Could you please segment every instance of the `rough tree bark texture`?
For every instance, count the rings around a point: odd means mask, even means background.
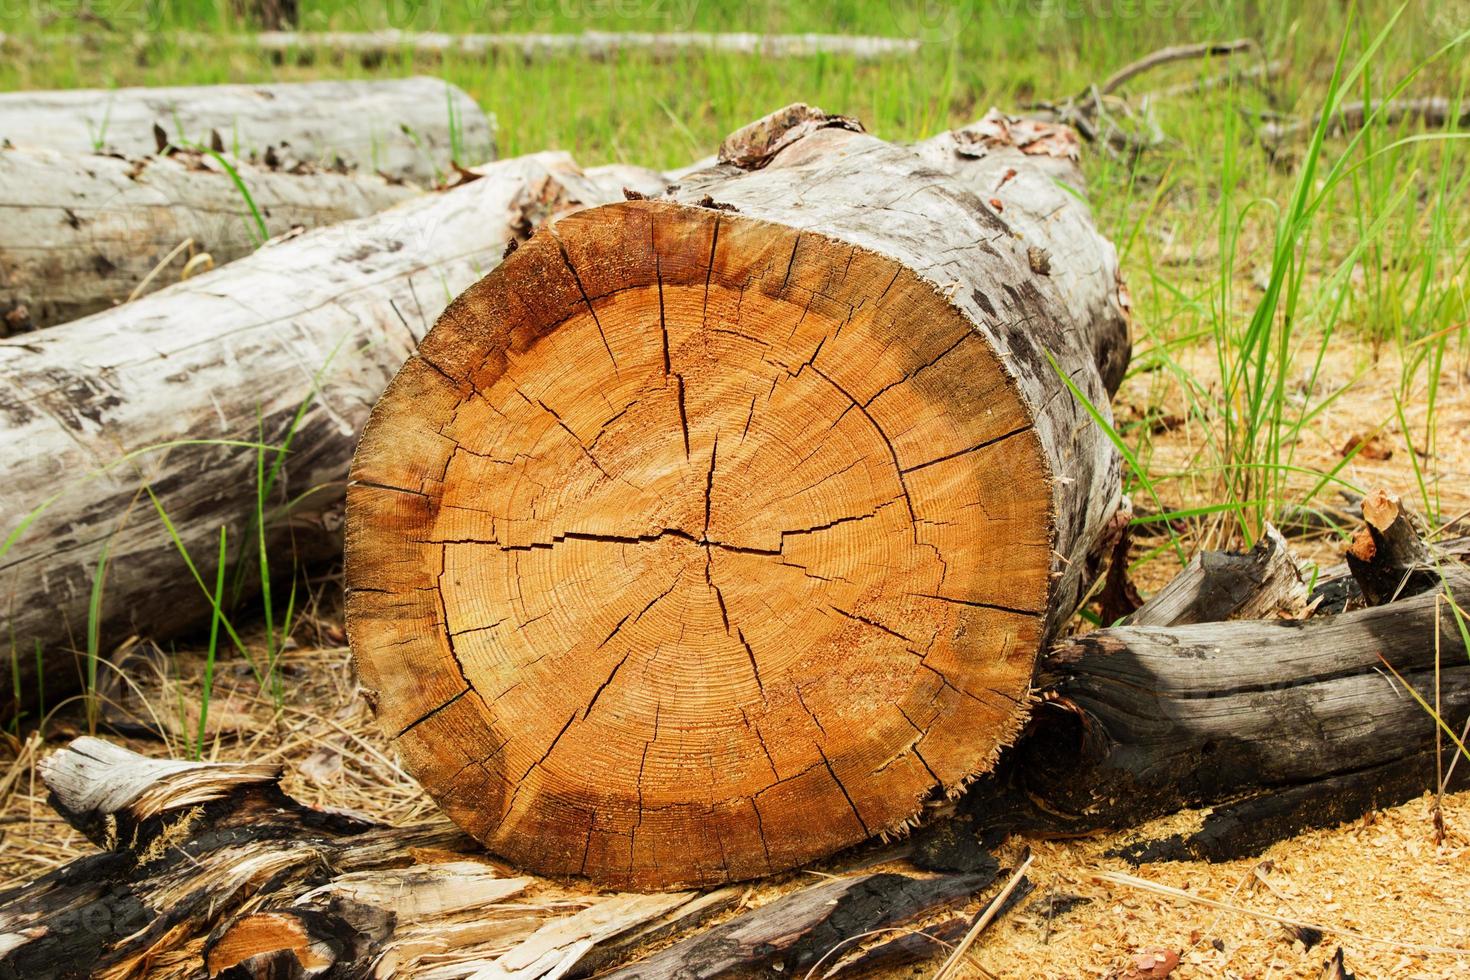
[[[663,888],[726,881],[790,867],[911,821],[929,796],[954,792],[993,763],[1024,722],[1034,661],[1056,622],[1070,614],[1120,490],[1117,455],[1061,378],[1105,410],[1128,346],[1113,254],[1076,199],[1047,178],[1076,151],[1069,132],[990,118],[972,134],[917,152],[864,135],[855,123],[794,105],[727,139],[718,167],[687,176],[673,200],[632,202],[570,215],[536,236],[451,306],[376,406],[353,466],[348,533],[349,629],[365,688],[412,770],[454,819],[497,852],[536,872],[586,874],[603,883]]]
[[[156,151],[155,126],[160,126],[170,140],[209,144],[212,132],[219,134],[225,149],[242,156],[264,155],[270,147],[279,155],[330,166],[338,158],[351,167],[427,184],[449,170],[454,149],[451,131],[457,131],[461,164],[477,164],[494,159],[493,128],[479,105],[460,89],[436,78],[417,77],[408,79],[97,90],[28,91],[0,93],[0,139],[17,146],[37,146],[77,153],[104,151],[139,157]]]
[[[0,187],[4,187],[5,222],[0,225],[0,315],[6,316],[0,334],[72,320],[122,302],[148,281],[145,293],[176,281],[189,257],[204,251],[217,266],[251,252],[261,241],[249,204],[224,168],[208,154],[187,153],[130,160],[98,154],[78,154],[42,149],[0,148]],[[416,193],[413,187],[377,176],[323,172],[283,173],[232,161],[272,237],[298,228],[315,228],[375,213]]]
[[[303,552],[339,553],[339,510],[351,451],[373,400],[452,296],[497,264],[509,239],[523,237],[551,211],[620,198],[620,184],[583,175],[564,154],[541,154],[486,166],[482,178],[441,194],[418,197],[382,214],[310,232],[123,306],[68,324],[0,342],[0,466],[7,478],[0,504],[0,534],[10,535],[0,556],[0,632],[25,652],[39,644],[48,663],[47,694],[54,700],[78,685],[71,650],[86,649],[89,598],[98,561],[107,556],[99,629],[105,645],[134,633],[162,639],[196,623],[209,610],[142,489],[150,486],[201,568],[217,552],[219,528],[227,524],[237,545],[255,505],[255,451],[238,445],[168,445],[186,440],[231,440],[280,446],[300,406],[307,404],[291,442],[285,481],[270,506],[313,492],[270,521],[273,534],[291,533]],[[34,694],[33,656],[20,656],[24,698]],[[289,562],[290,548],[275,551]]]

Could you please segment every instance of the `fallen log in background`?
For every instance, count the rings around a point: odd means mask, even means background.
[[[493,128],[482,109],[465,92],[437,78],[417,77],[404,79],[153,88],[89,89],[0,93],[0,141],[77,153],[116,152],[136,158],[156,151],[155,125],[173,141],[209,144],[212,132],[219,134],[225,148],[237,156],[264,156],[271,147],[279,155],[331,167],[338,159],[355,169],[428,184],[451,170],[452,155],[465,165],[484,163],[495,158]]]
[[[510,55],[530,61],[569,53],[599,61],[623,52],[642,52],[654,57],[673,57],[689,52],[708,51],[775,58],[829,55],[863,61],[918,53],[921,44],[917,39],[829,34],[783,34],[675,32],[453,33],[386,30],[369,32],[316,32],[264,31],[244,36],[188,35],[184,43],[212,47],[241,45],[283,55],[306,56],[318,51],[355,55],[366,60],[378,60],[398,53],[437,54],[452,53],[471,56]]]
[[[247,200],[224,167],[208,154],[186,152],[131,160],[112,156],[9,147],[0,150],[0,181],[7,218],[0,229],[0,335],[76,319],[173,282],[192,255],[206,252],[217,266],[249,253],[262,242],[251,208],[257,208],[269,238],[299,228],[315,228],[375,213],[416,193],[415,188],[371,174],[342,174],[313,170],[279,172],[238,161],[230,162],[249,193]]]
[[[203,621],[210,608],[142,490],[150,487],[199,567],[212,567],[222,525],[245,554],[257,546],[240,540],[256,509],[256,459],[250,443],[281,446],[294,427],[283,477],[270,501],[272,553],[289,566],[293,546],[303,554],[340,555],[339,513],[347,462],[373,400],[450,298],[498,262],[508,240],[524,236],[549,213],[621,197],[619,181],[587,177],[563,154],[540,154],[486,166],[481,178],[440,194],[420,196],[384,213],[303,234],[124,306],[64,325],[0,342],[0,464],[7,486],[0,500],[0,613],[8,642],[39,655],[19,657],[18,682],[24,701],[35,700],[35,663],[44,656],[52,702],[80,686],[75,651],[87,649],[90,598],[99,561],[107,562],[95,623],[98,636],[115,644],[133,633],[162,639]],[[197,440],[231,440],[237,445],[202,445]]]
[[[1076,154],[1071,132],[995,116],[919,152],[867,136],[855,122],[793,105],[726,139],[717,167],[686,175],[671,200],[635,201],[573,214],[544,229],[452,304],[376,406],[355,459],[348,505],[348,628],[360,674],[382,726],[430,794],[470,833],[527,869],[645,889],[707,884],[779,871],[908,823],[924,804],[987,770],[1024,721],[1034,659],[1085,589],[1120,492],[1118,454],[1066,385],[1105,409],[1129,351],[1114,254],[1079,199],[1052,179]]]

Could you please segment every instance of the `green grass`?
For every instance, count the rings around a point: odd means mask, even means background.
[[[616,161],[675,168],[710,153],[727,131],[798,99],[859,118],[886,139],[911,139],[977,118],[993,105],[1010,109],[1076,94],[1133,58],[1168,44],[1249,36],[1288,67],[1266,87],[1250,84],[1155,99],[1146,110],[1166,140],[1134,159],[1090,149],[1083,159],[1099,223],[1118,245],[1134,308],[1135,359],[1110,431],[1126,457],[1141,530],[1157,535],[1138,561],[1181,561],[1197,547],[1249,544],[1269,522],[1306,509],[1331,510],[1339,490],[1355,491],[1352,457],[1308,452],[1326,421],[1363,393],[1363,378],[1387,357],[1397,376],[1377,429],[1397,445],[1420,510],[1444,520],[1440,414],[1448,399],[1464,397],[1442,380],[1470,357],[1470,152],[1463,133],[1427,133],[1416,121],[1374,122],[1353,135],[1308,128],[1273,157],[1258,144],[1257,127],[1274,113],[1304,117],[1350,100],[1412,95],[1470,96],[1470,61],[1464,44],[1446,50],[1470,25],[1431,5],[1191,3],[1164,4],[1002,3],[730,2],[483,4],[459,0],[399,5],[406,17],[391,23],[382,9],[342,0],[303,0],[302,27],[309,30],[421,29],[450,31],[721,30],[847,32],[920,38],[921,53],[864,63],[828,56],[775,60],[694,51],[664,62],[633,52],[600,62],[561,57],[526,63],[517,57],[419,59],[399,52],[374,65],[312,51],[279,63],[244,46],[212,50],[179,44],[174,31],[248,32],[226,0],[184,0],[167,4],[119,4],[110,29],[63,14],[41,24],[25,8],[0,28],[14,36],[0,65],[4,89],[177,84],[434,74],[465,89],[498,119],[502,155],[565,148],[586,166]],[[263,690],[281,696],[276,663],[296,617],[296,576],[287,588],[271,580],[273,536],[294,422],[280,444],[236,443],[256,456],[256,501],[248,527],[221,529],[221,555],[237,550],[213,569],[212,583],[179,541],[160,499],[147,494],[211,611],[209,670],[221,645],[250,660]],[[1172,65],[1123,89],[1138,109],[1140,93],[1220,72],[1217,61]],[[247,593],[263,593],[264,638],[247,645],[239,628]],[[461,152],[463,125],[446,95],[454,153]],[[1160,422],[1177,414],[1185,437],[1160,435]],[[207,696],[191,751],[203,752]],[[262,237],[265,222],[232,170]],[[89,659],[107,647],[88,631]],[[64,40],[75,29],[90,34],[85,46]],[[0,545],[2,557],[33,516]]]

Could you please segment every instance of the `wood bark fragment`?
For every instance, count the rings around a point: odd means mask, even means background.
[[[1292,554],[1289,545],[1275,528],[1269,525],[1257,543],[1249,552],[1206,551],[1196,555],[1184,570],[1128,617],[1126,626],[1169,626],[1222,622],[1234,619],[1305,618],[1309,604],[1308,572]]]
[[[88,89],[0,93],[0,141],[73,153],[114,152],[136,158],[156,152],[155,125],[177,144],[210,142],[211,133],[219,133],[224,148],[238,156],[264,159],[269,153],[330,167],[339,159],[350,168],[428,184],[449,171],[452,156],[469,165],[495,159],[492,125],[477,104],[462,90],[436,78],[397,79],[155,88]]]
[[[1346,561],[1365,601],[1371,605],[1380,605],[1399,597],[1416,595],[1438,586],[1443,575],[1433,550],[1423,541],[1427,530],[1422,519],[1402,505],[1398,497],[1382,489],[1374,489],[1363,499],[1362,508],[1365,523],[1356,533],[1346,555]]]
[[[584,874],[611,887],[687,887],[771,873],[907,824],[929,796],[955,792],[993,762],[1024,721],[1035,654],[1076,605],[1120,492],[1118,455],[1067,386],[1103,407],[1129,351],[1114,254],[1081,201],[1052,178],[1074,171],[1075,136],[998,115],[915,149],[888,144],[807,106],[791,106],[724,141],[720,165],[684,177],[676,194],[572,214],[535,236],[451,306],[377,404],[356,456],[348,500],[348,633],[380,721],[417,777],[447,812],[497,853],[543,874]]]
[[[0,335],[77,319],[179,280],[181,270],[193,255],[206,252],[217,266],[252,252],[263,241],[250,208],[258,209],[268,237],[328,225],[378,212],[416,193],[412,187],[376,176],[315,171],[277,172],[236,160],[230,164],[250,191],[247,201],[223,166],[206,153],[186,153],[130,160],[107,155],[14,148],[0,149],[0,185],[5,187],[6,220],[0,230]]]
[[[498,264],[507,240],[521,238],[553,212],[622,198],[620,184],[586,178],[564,154],[540,154],[486,166],[482,178],[437,195],[423,195],[381,214],[300,235],[131,303],[61,326],[0,341],[0,461],[8,477],[0,515],[0,597],[4,635],[23,651],[41,648],[48,671],[46,691],[53,705],[81,683],[74,651],[86,648],[92,581],[104,550],[107,561],[97,635],[121,639],[135,632],[160,640],[207,620],[209,606],[141,488],[149,487],[210,583],[222,524],[239,547],[255,512],[256,442],[278,447],[295,426],[277,495],[268,502],[271,552],[289,567],[294,556],[339,555],[343,480],[358,431],[379,392],[453,294]],[[35,702],[35,656],[19,657],[21,701]]]
[[[742,890],[726,888],[703,894],[596,894],[506,872],[476,853],[474,844],[444,823],[388,828],[345,814],[306,808],[279,791],[279,767],[148,759],[101,740],[83,737],[41,763],[54,807],[104,850],[0,895],[0,977],[45,980],[91,976],[177,980],[299,977],[446,980],[489,977],[540,980],[584,976],[619,960],[636,960],[648,946],[735,906]],[[802,968],[869,930],[903,924],[963,902],[995,879],[994,873],[931,877],[888,873],[828,877],[621,969],[615,975],[659,975],[698,963],[703,975],[758,969],[779,960],[790,969]]]

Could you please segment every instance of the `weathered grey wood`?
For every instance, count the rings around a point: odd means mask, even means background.
[[[274,513],[270,527],[278,540],[289,534],[299,554],[338,553],[342,483],[359,428],[380,390],[453,295],[499,262],[508,239],[523,237],[552,212],[622,197],[619,183],[588,180],[564,154],[540,154],[486,166],[482,178],[441,194],[423,196],[378,215],[310,232],[126,305],[50,329],[0,342],[0,464],[7,476],[0,507],[0,553],[0,632],[28,652],[40,643],[50,670],[45,689],[52,702],[79,684],[70,650],[85,649],[91,581],[105,545],[109,559],[99,625],[104,645],[138,632],[162,638],[198,622],[208,607],[141,488],[151,486],[198,565],[212,566],[222,525],[238,543],[254,507],[255,452],[247,446],[166,444],[203,439],[281,445],[299,407],[306,402],[274,507],[313,490],[288,513]],[[19,657],[23,696],[33,697],[35,656]],[[292,547],[275,549],[289,563]]]
[[[799,976],[850,937],[898,926],[969,898],[994,880],[994,874],[964,875],[926,879],[891,873],[874,873],[833,879],[789,895],[680,942],[663,951],[605,975],[613,980],[679,980],[686,977],[718,977],[770,969],[787,976]]]
[[[250,207],[252,201],[265,223],[268,237],[327,225],[378,212],[416,193],[413,187],[371,174],[275,171],[236,160],[231,163],[249,191],[250,202],[244,198],[223,166],[208,154],[183,152],[171,156],[128,159],[113,156],[9,147],[0,150],[0,177],[5,215],[0,236],[0,334],[73,320],[177,281],[191,256],[206,252],[217,266],[251,252],[261,241]]]
[[[481,109],[464,91],[432,77],[401,79],[155,88],[89,89],[0,93],[0,141],[78,153],[105,151],[138,157],[156,151],[155,124],[175,143],[190,141],[207,144],[217,131],[226,150],[241,156],[262,155],[271,147],[279,155],[330,166],[339,158],[351,167],[427,184],[448,171],[454,150],[450,129],[457,129],[460,163],[477,164],[494,159],[493,127]]]
[[[978,829],[1028,827],[1063,832],[1129,825],[1189,806],[1217,805],[1201,832],[1140,853],[1225,859],[1250,853],[1303,829],[1353,819],[1372,806],[1393,804],[1432,787],[1435,724],[1427,712],[1384,667],[1385,660],[1428,702],[1434,703],[1436,641],[1449,655],[1441,664],[1439,698],[1447,724],[1458,729],[1470,710],[1470,675],[1453,619],[1439,610],[1433,592],[1375,607],[1307,620],[1207,623],[1173,627],[1121,627],[1089,633],[1056,647],[1041,665],[1042,704],[1029,737],[1017,746],[1002,774],[973,788],[962,805]],[[1451,577],[1460,602],[1470,599],[1470,580]]]
[[[1362,128],[1370,117],[1375,117],[1385,125],[1393,126],[1405,121],[1418,121],[1427,129],[1464,127],[1470,120],[1470,107],[1441,96],[1401,98],[1375,104],[1358,100],[1343,102],[1328,122],[1328,133],[1352,132]],[[1273,121],[1261,127],[1257,135],[1264,147],[1275,152],[1290,138],[1313,130],[1322,121],[1320,112],[1309,119],[1290,118]]]
[[[1227,621],[1233,619],[1302,618],[1307,611],[1309,596],[1307,572],[1293,556],[1285,540],[1275,528],[1267,525],[1266,532],[1248,553],[1210,551],[1198,553],[1180,573],[1126,619],[1129,626],[1176,626]]]
[[[743,888],[692,893],[598,895],[511,873],[473,853],[473,844],[443,823],[389,828],[348,815],[304,807],[279,791],[280,766],[149,759],[95,738],[82,737],[46,760],[40,769],[57,810],[103,850],[0,895],[0,976],[37,980],[93,976],[166,978],[319,976],[454,980],[490,977],[543,980],[582,975],[617,958],[633,958],[671,934],[690,931],[740,900]],[[705,976],[781,963],[789,970],[810,966],[834,947],[871,929],[898,925],[964,901],[995,879],[994,868],[984,873],[923,878],[893,873],[825,877],[616,973],[659,977],[683,965]]]

